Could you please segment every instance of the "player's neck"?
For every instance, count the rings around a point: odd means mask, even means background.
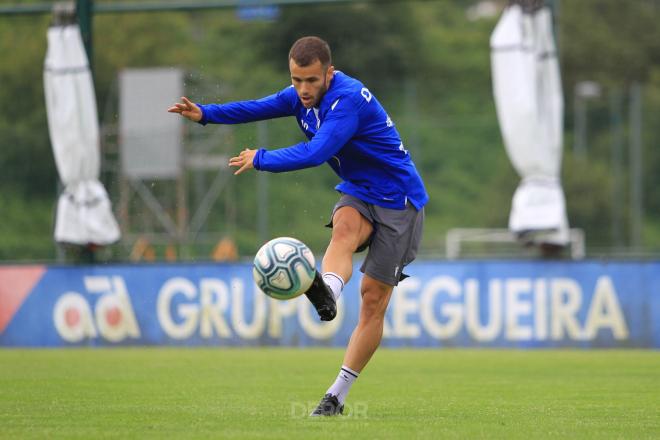
[[[322,101],[330,90],[334,81],[334,73],[332,77],[333,78],[330,78],[325,91],[321,96],[318,101],[316,105],[312,107],[317,110],[320,109]]]

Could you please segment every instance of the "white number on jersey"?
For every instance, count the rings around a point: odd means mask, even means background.
[[[362,88],[361,93],[361,94],[365,99],[368,102],[370,102],[372,98],[372,94],[370,92],[367,88]]]

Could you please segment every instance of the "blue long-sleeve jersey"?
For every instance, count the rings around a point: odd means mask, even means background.
[[[317,166],[326,161],[343,181],[335,187],[340,192],[352,195],[369,203],[392,209],[404,209],[408,201],[419,211],[427,202],[428,197],[422,180],[392,121],[378,101],[361,82],[337,71],[317,108],[308,109],[303,106],[294,88],[290,86],[273,95],[257,100],[219,104],[199,105],[203,114],[200,123],[236,124],[296,115],[298,125],[309,140],[286,148],[271,150],[260,148],[254,158],[253,165],[259,171],[282,172]]]

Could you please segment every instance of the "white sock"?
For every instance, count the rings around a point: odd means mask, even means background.
[[[325,272],[322,276],[324,281],[328,286],[332,292],[336,302],[338,300],[341,294],[344,287],[344,281],[341,276],[335,273],[331,272]]]
[[[355,371],[344,365],[343,364],[335,381],[331,387],[325,392],[337,396],[339,403],[343,404],[348,393],[353,383],[358,377],[359,373]]]
[[[341,294],[344,287],[344,281],[341,276],[335,273],[331,272],[326,272],[321,276],[328,287],[329,287],[333,294],[335,301],[337,301]]]

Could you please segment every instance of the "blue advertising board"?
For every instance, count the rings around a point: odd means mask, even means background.
[[[79,267],[9,266],[0,267],[0,346],[54,347],[67,346],[161,345],[188,346],[345,346],[358,319],[360,273],[357,264],[338,305],[339,314],[333,322],[320,322],[305,296],[289,301],[279,301],[266,297],[253,283],[250,264],[207,264],[112,265]],[[466,262],[423,261],[413,263],[406,271],[412,276],[399,284],[392,297],[386,318],[382,345],[388,347],[499,347],[532,348],[569,347],[660,347],[660,262],[514,262],[482,261]]]

